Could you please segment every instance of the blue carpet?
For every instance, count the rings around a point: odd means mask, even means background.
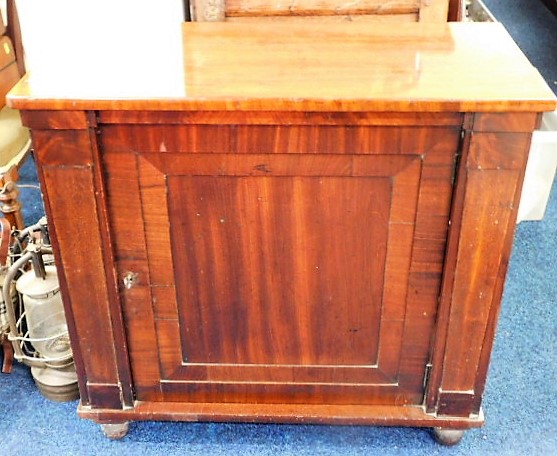
[[[447,448],[434,444],[427,429],[409,428],[381,428],[357,426],[268,425],[236,424],[138,422],[132,424],[128,436],[120,441],[110,441],[103,436],[97,424],[77,418],[75,411],[77,403],[52,403],[43,398],[35,388],[27,367],[15,364],[12,375],[0,375],[0,453],[10,456],[51,455],[204,455],[384,455],[557,455],[557,279],[557,184],[554,185],[546,216],[542,222],[523,222],[518,227],[505,290],[502,311],[484,401],[486,423],[483,428],[468,431],[458,447]],[[488,5],[504,23],[510,15],[511,25],[507,26],[519,44],[532,60],[539,59],[545,63],[540,69],[550,84],[557,80],[557,53],[542,55],[557,42],[557,20],[535,6],[533,17],[523,17],[510,4],[501,0],[490,0]],[[22,188],[26,225],[36,221],[43,212],[38,190],[34,188]],[[21,184],[36,184],[36,173],[31,159],[22,168]],[[531,25],[536,17],[545,24],[546,19],[543,14],[547,14],[554,27],[537,29]],[[525,34],[516,23],[528,22]],[[538,30],[536,41],[530,46],[533,33]]]
[[[527,57],[538,69],[549,85],[557,94],[557,20],[540,0],[482,0],[498,20],[503,23]]]

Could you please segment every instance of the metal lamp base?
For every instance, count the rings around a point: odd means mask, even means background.
[[[31,367],[31,373],[34,379],[36,385],[43,396],[50,400],[58,402],[66,402],[76,400],[80,397],[78,388],[77,377],[74,365],[72,364],[63,368],[41,367]]]

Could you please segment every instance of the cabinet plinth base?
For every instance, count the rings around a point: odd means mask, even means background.
[[[149,420],[198,422],[202,421],[221,422],[270,423],[300,423],[354,425],[395,426],[429,427],[445,429],[464,429],[482,426],[484,420],[483,413],[468,418],[458,417],[439,417],[426,413],[422,406],[350,405],[302,405],[278,404],[207,403],[148,402],[137,401],[132,408],[120,410],[110,409],[95,409],[81,404],[78,408],[79,416],[102,424]]]

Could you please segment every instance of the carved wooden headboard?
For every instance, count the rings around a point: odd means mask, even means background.
[[[445,22],[449,20],[460,20],[462,12],[462,0],[291,0],[287,1],[275,0],[190,0],[191,19],[195,21],[210,21],[293,20],[346,21],[370,21]]]

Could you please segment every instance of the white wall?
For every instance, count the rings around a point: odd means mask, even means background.
[[[22,31],[22,37],[26,55],[27,70],[32,72],[34,67],[41,64],[61,50],[52,43],[70,42],[77,31],[86,32],[99,37],[99,42],[111,43],[125,53],[126,43],[132,40],[144,39],[150,51],[165,53],[163,44],[170,33],[179,40],[179,26],[184,17],[182,0],[55,0],[17,0],[17,4]],[[73,57],[69,54],[66,58]]]
[[[7,21],[6,14],[6,0],[0,0],[0,8],[1,10],[4,23],[5,25]]]

